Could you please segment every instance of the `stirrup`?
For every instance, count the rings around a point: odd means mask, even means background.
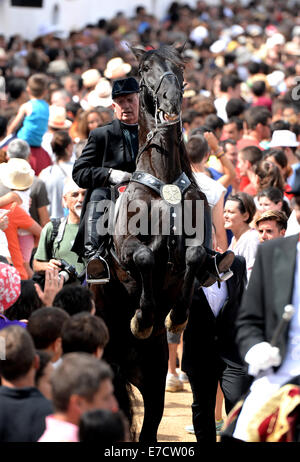
[[[109,282],[110,280],[110,271],[109,266],[104,258],[102,257],[98,254],[95,255],[95,256],[91,258],[87,264],[86,269],[86,282],[92,284],[105,284]],[[92,271],[89,272],[89,264],[93,262],[93,261],[97,262],[97,260],[101,262],[102,266],[102,268],[99,272],[99,268],[95,268],[94,273],[92,267]]]
[[[218,265],[217,267],[216,256],[218,255],[214,255],[214,261],[216,273],[217,276],[216,279],[218,282],[224,282],[230,279],[233,275],[233,274],[232,270],[228,269],[227,271],[223,272],[222,276],[219,272]]]

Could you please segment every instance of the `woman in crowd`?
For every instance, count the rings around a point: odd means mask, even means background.
[[[66,179],[72,177],[73,161],[71,161],[73,150],[73,143],[71,138],[66,131],[61,130],[54,133],[51,144],[55,158],[55,163],[42,171],[39,176],[45,183],[50,204],[49,207],[49,212],[50,218],[60,218],[64,216],[64,211],[62,201],[64,183]]]
[[[75,154],[77,158],[81,155],[83,149],[87,141],[90,131],[104,124],[104,119],[101,113],[97,108],[95,108],[79,113],[78,123],[78,127],[77,132],[78,136],[75,140]]]
[[[243,192],[238,192],[237,194],[231,195],[227,198],[224,209],[224,223],[225,229],[229,229],[233,232],[233,237],[227,250],[232,250],[237,255],[241,255],[246,259],[247,271],[247,279],[249,280],[252,268],[254,263],[257,247],[259,243],[258,232],[249,226],[255,214],[256,210],[254,199],[249,195]]]
[[[258,205],[258,209],[260,213],[270,210],[277,210],[285,212],[288,218],[290,216],[291,212],[288,202],[285,198],[283,192],[279,189],[275,187],[270,187],[260,191],[257,196]]]

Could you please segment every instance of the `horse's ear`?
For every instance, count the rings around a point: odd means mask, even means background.
[[[175,48],[180,55],[182,54],[186,45],[186,41],[182,44],[175,45]]]
[[[134,47],[130,47],[131,52],[134,54],[138,61],[141,61],[141,59],[144,55],[145,54],[145,50],[142,50],[144,49]]]

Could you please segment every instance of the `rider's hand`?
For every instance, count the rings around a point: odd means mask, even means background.
[[[279,350],[277,347],[272,347],[270,343],[266,342],[260,342],[252,347],[247,353],[245,357],[245,360],[249,365],[248,373],[253,376],[257,376],[260,371],[263,371],[271,367],[278,366],[281,362],[281,358]]]
[[[132,175],[129,173],[124,171],[113,169],[112,168],[109,177],[109,182],[112,184],[117,184],[130,180],[130,179]]]

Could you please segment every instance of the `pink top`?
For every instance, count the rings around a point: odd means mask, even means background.
[[[78,437],[78,426],[71,423],[59,420],[54,418],[52,414],[46,417],[46,428],[43,434],[37,442],[79,442]]]

